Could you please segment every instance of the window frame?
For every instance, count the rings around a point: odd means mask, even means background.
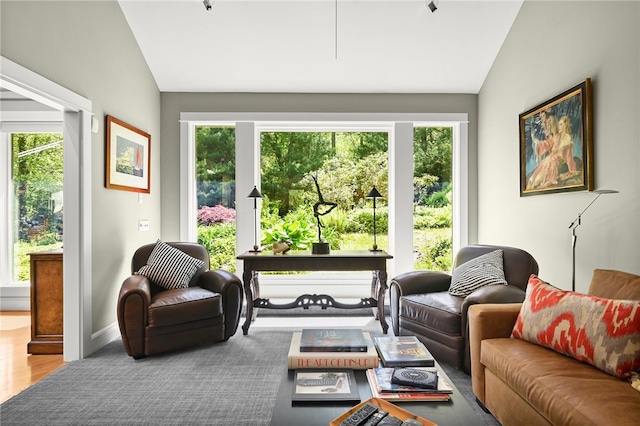
[[[13,258],[13,248],[14,242],[11,236],[13,231],[11,226],[12,218],[12,210],[14,206],[11,170],[11,144],[12,134],[21,133],[63,133],[63,122],[38,122],[26,122],[22,123],[8,122],[0,123],[0,165],[4,166],[0,175],[0,205],[4,206],[0,214],[0,260],[0,287],[26,287],[30,285],[29,281],[14,281],[12,272]]]
[[[230,125],[236,127],[236,253],[241,253],[253,246],[253,206],[251,200],[241,196],[245,187],[248,193],[254,184],[260,188],[260,132],[265,131],[389,131],[389,251],[395,258],[389,262],[389,276],[413,269],[412,250],[413,210],[402,206],[411,206],[413,202],[412,168],[402,167],[409,160],[413,165],[413,127],[453,127],[453,174],[454,196],[453,221],[453,255],[468,242],[468,200],[469,196],[468,159],[468,115],[464,113],[361,113],[197,113],[181,112],[180,120],[180,239],[187,241],[197,241],[196,216],[197,203],[195,189],[195,127],[205,125],[219,126]],[[238,261],[237,270],[242,272],[242,265]]]

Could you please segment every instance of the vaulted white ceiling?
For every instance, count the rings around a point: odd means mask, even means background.
[[[433,14],[422,0],[210,0],[214,7],[207,12],[202,0],[118,0],[161,92],[287,92],[306,93],[478,93],[491,66],[524,0],[434,0],[438,8]]]

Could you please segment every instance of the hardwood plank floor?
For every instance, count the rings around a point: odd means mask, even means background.
[[[0,313],[0,404],[57,370],[66,364],[63,359],[63,355],[31,355],[27,353],[27,345],[31,338],[30,321],[31,323],[30,311],[5,311]]]

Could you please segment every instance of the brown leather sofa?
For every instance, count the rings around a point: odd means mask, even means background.
[[[503,426],[526,425],[530,426],[543,425],[583,426],[594,425],[638,425],[640,421],[640,393],[631,386],[629,382],[610,375],[592,366],[544,347],[510,336],[521,308],[519,304],[493,304],[477,305],[469,308],[470,339],[472,367],[472,384],[477,400],[487,408]],[[588,294],[605,298],[631,300],[640,300],[640,276],[614,271],[596,270]]]
[[[136,359],[150,355],[197,345],[228,340],[236,332],[240,318],[243,299],[243,284],[236,275],[224,270],[209,270],[209,255],[205,247],[196,243],[176,242],[167,244],[203,261],[205,265],[198,269],[186,288],[166,289],[156,285],[144,276],[133,274],[146,264],[156,244],[148,244],[139,248],[133,255],[131,266],[132,275],[123,282],[119,295],[117,307],[117,314],[122,340],[128,354]]]
[[[401,274],[393,278],[390,285],[390,310],[393,330],[396,336],[405,335],[414,335],[423,343],[437,360],[451,364],[469,373],[470,369],[467,317],[468,307],[475,304],[492,303],[507,303],[522,302],[525,297],[525,291],[530,274],[538,274],[538,263],[527,251],[512,247],[488,245],[469,245],[459,250],[454,263],[454,268],[470,260],[498,249],[503,250],[503,266],[505,278],[509,285],[494,285],[481,288],[466,297],[453,296],[448,292],[452,276],[444,272],[426,271],[413,271]]]

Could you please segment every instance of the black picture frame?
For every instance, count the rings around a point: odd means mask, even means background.
[[[292,398],[292,402],[326,402],[341,401],[360,402],[360,397],[354,371],[349,369],[295,369]],[[314,381],[324,379],[329,382],[315,384]]]
[[[520,163],[520,196],[550,193],[592,190],[594,185],[593,162],[593,113],[591,80],[587,79],[577,85],[519,115]]]

